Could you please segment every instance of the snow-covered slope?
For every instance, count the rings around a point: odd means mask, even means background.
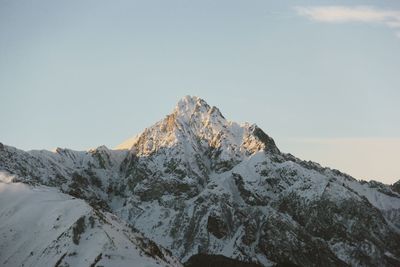
[[[266,266],[285,264],[304,266],[400,266],[400,197],[398,186],[393,187],[376,182],[359,181],[336,170],[322,167],[316,163],[303,161],[289,154],[282,153],[268,135],[254,124],[239,124],[227,120],[216,107],[210,107],[202,98],[186,96],[180,101],[170,115],[119,146],[116,151],[102,147],[86,152],[58,149],[55,153],[46,151],[32,151],[26,152],[7,146],[0,146],[0,169],[17,176],[13,180],[33,184],[44,184],[57,187],[66,193],[86,200],[91,206],[108,211],[131,224],[157,243],[171,250],[174,255],[186,263],[193,255],[219,254],[242,261],[251,261]]]
[[[112,214],[105,213],[93,209],[82,200],[60,193],[56,189],[42,186],[32,187],[19,183],[7,184],[0,181],[0,266],[7,266],[134,266],[153,267],[160,266],[181,266],[176,259],[170,256],[167,252],[139,234],[132,231],[130,227]]]

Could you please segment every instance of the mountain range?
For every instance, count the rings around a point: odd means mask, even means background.
[[[179,101],[172,113],[134,137],[124,142],[114,150],[103,146],[87,151],[80,151],[58,148],[54,151],[38,150],[24,151],[0,143],[0,247],[0,265],[9,266],[264,266],[400,266],[400,182],[388,185],[375,181],[361,181],[334,169],[323,167],[317,163],[301,160],[290,154],[281,152],[272,138],[255,124],[240,124],[227,120],[218,108],[209,106],[202,98],[187,96]]]

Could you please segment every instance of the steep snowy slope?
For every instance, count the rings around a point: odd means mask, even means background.
[[[182,266],[166,251],[137,233],[133,232],[131,228],[113,215],[94,210],[83,201],[58,192],[54,189],[46,187],[32,187],[19,183],[9,184],[0,182],[0,266],[7,266],[140,266]]]
[[[127,197],[123,207],[114,207],[115,212],[159,242],[172,250],[185,261],[191,256],[198,253],[219,254],[248,261],[254,261],[267,265],[277,262],[288,262],[309,266],[321,264],[328,266],[382,264],[396,266],[399,261],[390,255],[399,255],[400,240],[398,233],[398,216],[384,216],[391,213],[398,214],[400,203],[399,195],[383,185],[385,190],[379,190],[367,183],[362,184],[353,178],[334,170],[323,168],[314,163],[302,161],[288,154],[281,153],[271,138],[255,125],[244,124],[240,125],[226,120],[217,108],[208,106],[203,100],[196,97],[185,97],[178,104],[171,115],[146,130],[134,139],[128,156],[121,166],[122,174],[127,175],[121,182],[130,188],[122,193]]]
[[[14,181],[58,187],[64,192],[86,200],[91,206],[109,211],[133,225],[147,236],[168,249],[184,262],[191,258],[198,260],[200,256],[218,254],[242,261],[253,262],[266,266],[291,264],[301,266],[400,266],[400,195],[396,185],[392,187],[376,182],[359,181],[336,170],[322,167],[316,163],[303,161],[289,154],[282,153],[271,138],[254,124],[239,124],[226,120],[219,110],[197,97],[183,97],[170,115],[119,146],[117,151],[102,147],[86,152],[59,149],[54,153],[46,151],[32,151],[26,152],[7,146],[0,146],[0,169],[17,176]]]

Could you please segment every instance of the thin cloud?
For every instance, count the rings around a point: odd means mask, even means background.
[[[328,23],[343,23],[350,22],[373,23],[379,23],[384,25],[395,30],[396,36],[400,37],[400,10],[388,10],[380,9],[370,6],[356,6],[352,7],[346,6],[310,6],[308,7],[294,7],[298,15],[306,17],[311,20]]]

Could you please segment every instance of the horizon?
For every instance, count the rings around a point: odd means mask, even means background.
[[[395,178],[388,182],[380,180],[379,177],[372,178],[358,177],[351,173],[351,165],[357,163],[360,170],[366,161],[374,161],[371,157],[371,151],[387,150],[386,152],[391,152],[395,143],[395,148],[400,147],[400,138],[389,138],[384,140],[375,138],[322,138],[318,139],[310,138],[291,138],[283,139],[283,146],[279,146],[282,140],[278,140],[271,136],[282,153],[289,153],[303,160],[308,161],[310,160],[319,164],[324,167],[338,170],[348,174],[359,180],[373,180],[382,182],[388,184],[392,184],[400,180]],[[139,132],[122,141],[113,147],[108,146],[104,144],[100,144],[96,146],[84,149],[74,149],[66,146],[62,148],[80,151],[88,151],[105,145],[110,150],[120,150],[119,146],[141,134],[147,128],[151,127],[156,123],[172,113],[178,104],[178,100],[175,106],[170,113],[166,114],[152,124],[146,127]],[[371,165],[368,171],[368,176],[373,177],[370,173],[379,173],[381,169],[377,169],[375,165]],[[349,157],[345,154],[349,151],[354,151],[362,160],[358,161],[354,158],[354,154]],[[329,155],[335,148],[337,153],[342,153],[341,157],[337,158]],[[320,162],[313,159],[316,155],[312,150],[319,150]],[[382,144],[378,147],[373,150],[369,149],[365,149],[366,145],[373,145]],[[27,149],[30,150],[39,150],[44,149],[53,152],[60,147],[55,147],[51,149],[41,148]],[[259,125],[253,122],[239,122],[226,118],[229,121],[238,123],[241,125],[246,123]],[[208,101],[198,96],[193,96],[187,95],[180,99],[187,97],[197,97],[203,100],[208,104]],[[394,167],[397,159],[393,157]],[[221,111],[222,115],[226,117],[223,111]],[[214,105],[209,105],[212,107],[218,107]],[[332,165],[341,166],[339,168]],[[387,163],[392,165],[392,162]],[[9,144],[4,144],[7,145],[14,146]],[[285,149],[291,149],[290,151]]]
[[[103,145],[113,148],[165,117],[183,95],[197,95],[210,105],[218,107],[227,119],[233,121],[255,123],[273,138],[282,151],[347,173],[358,179],[375,180],[390,184],[400,179],[400,171],[397,167],[400,147],[400,108],[397,102],[400,97],[400,1],[284,1],[277,3],[255,1],[250,4],[239,1],[204,2],[200,3],[172,1],[165,3],[161,1],[107,3],[100,0],[96,6],[90,2],[72,1],[68,3],[55,3],[51,1],[25,5],[20,2],[0,2],[0,100],[0,142],[24,150],[64,147],[76,150],[85,150]]]

